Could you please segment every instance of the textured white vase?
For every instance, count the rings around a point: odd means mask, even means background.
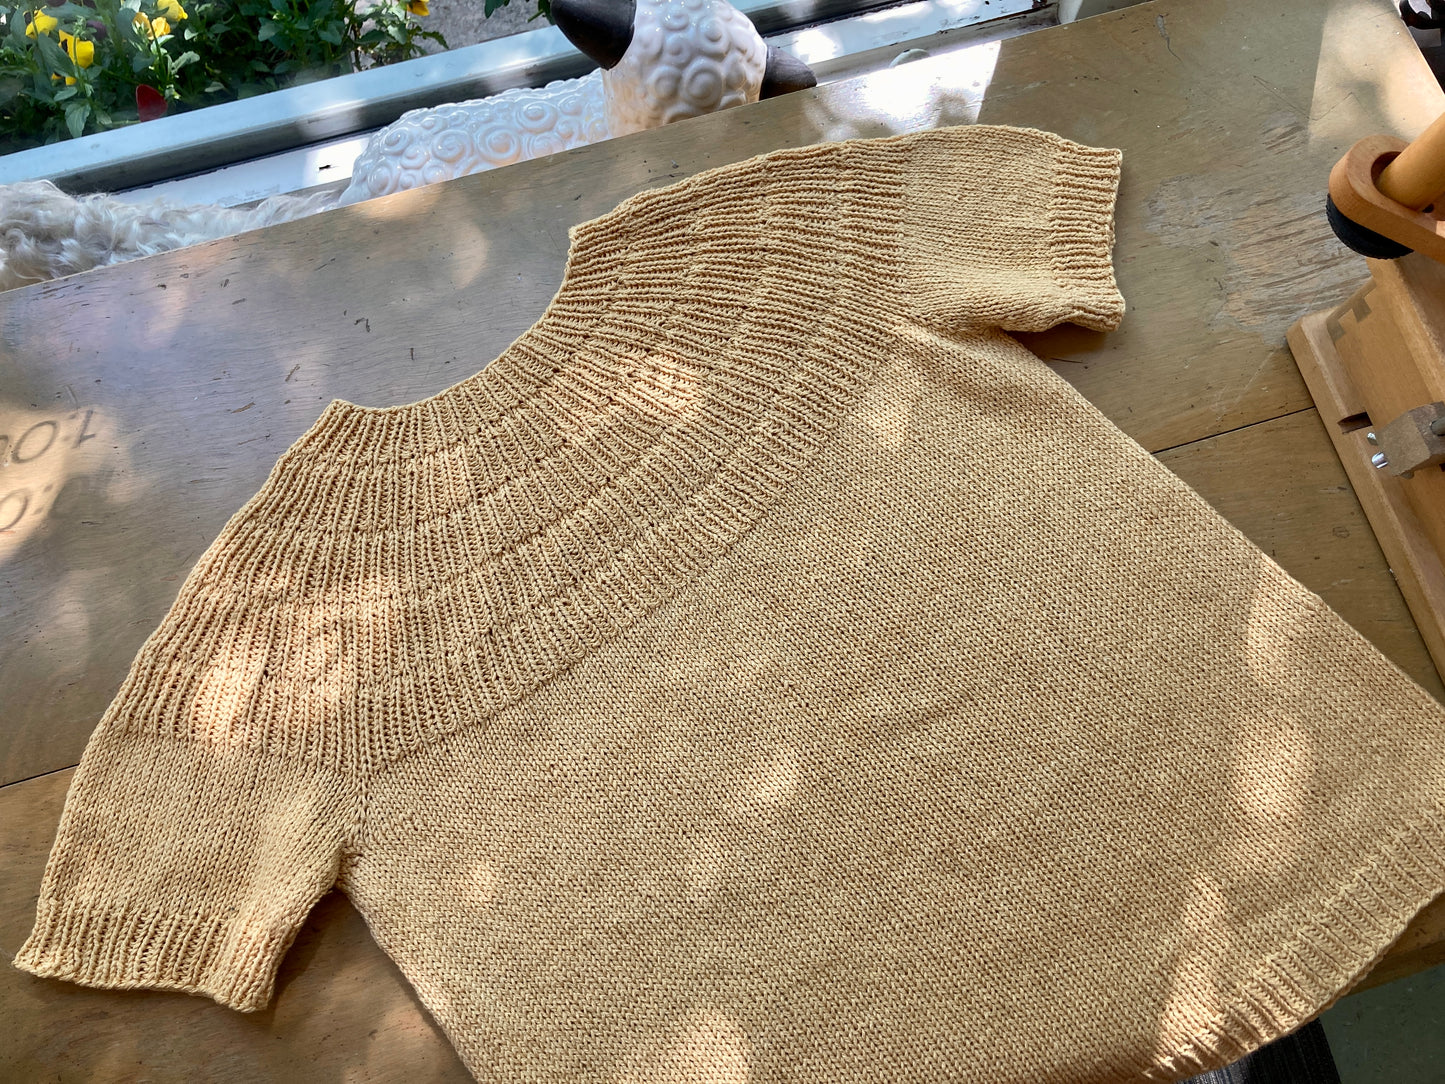
[[[466,175],[758,100],[767,61],[767,47],[749,19],[725,0],[636,0],[632,40],[614,68],[536,88],[517,88],[486,98],[411,111],[374,135],[354,164],[352,180],[339,201],[343,205]]]
[[[600,73],[609,136],[628,134],[758,100],[767,60],[767,47],[749,19],[725,0],[637,0],[632,40],[619,64]]]

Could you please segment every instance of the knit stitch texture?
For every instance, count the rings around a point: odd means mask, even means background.
[[[100,721],[76,772],[19,967],[96,986],[188,990],[245,1011],[267,1004],[278,964],[316,900],[335,885],[349,896],[479,1079],[489,1081],[986,1082],[1170,1080],[1224,1064],[1309,1019],[1358,977],[1445,884],[1445,710],[1007,333],[1070,321],[1108,331],[1124,313],[1110,264],[1120,155],[1033,130],[976,126],[780,151],[638,195],[574,231],[563,284],[542,318],[497,359],[438,396],[381,410],[333,400],[201,557]]]

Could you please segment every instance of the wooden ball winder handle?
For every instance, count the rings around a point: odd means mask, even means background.
[[[1445,264],[1445,223],[1436,217],[1436,203],[1445,192],[1445,114],[1441,115],[1420,137],[1411,143],[1383,134],[1362,138],[1337,162],[1330,175],[1327,212],[1337,235],[1349,247],[1371,258],[1394,259],[1414,250]]]

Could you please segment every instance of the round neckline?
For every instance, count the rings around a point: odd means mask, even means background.
[[[541,344],[584,321],[578,305],[594,312],[605,308],[607,291],[599,288],[598,275],[587,276],[588,265],[595,263],[593,238],[617,232],[638,197],[634,196],[603,215],[574,225],[568,229],[569,243],[559,284],[539,317],[490,361],[470,375],[430,395],[408,402],[384,406],[368,406],[340,397],[333,397],[312,425],[287,451],[302,457],[336,453],[334,437],[360,430],[373,439],[382,436],[402,440],[406,455],[426,454],[434,448],[407,443],[405,435],[426,428],[423,422],[460,403],[492,405],[496,415],[526,408],[541,386],[542,368],[535,363]],[[379,455],[372,462],[393,460],[406,457]]]
[[[833,246],[844,206],[874,238],[896,234],[901,216],[896,206],[866,206],[889,189],[899,199],[905,182],[901,158],[891,146],[926,134],[850,140],[785,148],[697,173],[680,181],[635,193],[604,214],[570,226],[561,281],[540,316],[486,365],[448,387],[410,402],[373,408],[338,396],[331,399],[311,427],[287,450],[286,457],[321,465],[340,456],[377,466],[431,453],[461,440],[487,436],[487,430],[507,413],[516,413],[532,428],[544,423],[537,415],[556,411],[555,384],[559,377],[613,390],[639,375],[637,369],[615,364],[623,355],[604,358],[600,350],[581,358],[575,348],[600,337],[620,349],[631,337],[644,343],[658,334],[659,307],[616,320],[619,299],[630,292],[618,280],[642,264],[657,264],[659,249],[674,248],[673,271],[720,255],[689,252],[697,232],[690,228],[719,208],[736,214],[738,203],[757,207],[753,232],[767,246],[768,215],[781,210],[789,231],[815,232]],[[838,183],[840,175],[860,167],[870,172],[863,201]],[[707,308],[709,298],[694,289],[686,304]],[[645,345],[629,359],[647,365]],[[560,354],[571,354],[564,367],[550,360]],[[723,254],[722,263],[735,262],[738,252]],[[674,312],[683,305],[663,303],[660,308]],[[608,335],[592,334],[609,321]],[[759,266],[755,275],[777,270]],[[831,201],[831,213],[818,214]]]
[[[401,416],[432,408],[442,401],[460,395],[487,381],[487,374],[492,373],[491,383],[514,383],[523,373],[504,371],[516,367],[516,353],[542,334],[557,320],[559,311],[565,309],[576,286],[578,269],[590,254],[590,237],[595,227],[604,226],[627,209],[630,199],[603,215],[575,224],[568,229],[568,247],[559,284],[541,314],[494,358],[472,374],[437,392],[413,401],[381,407],[365,406],[340,397],[332,398],[323,412],[334,411],[339,415]],[[496,393],[501,389],[488,389]]]

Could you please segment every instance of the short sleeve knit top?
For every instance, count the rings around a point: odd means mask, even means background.
[[[1445,883],[1445,710],[1007,333],[1072,321],[1105,332],[1124,312],[1110,264],[1120,155],[1033,130],[977,126],[779,151],[640,195],[574,230],[563,283],[543,317],[499,357],[433,398],[379,410],[333,400],[201,556],[98,724],[71,787],[20,968],[96,986],[185,990],[249,1011],[267,1004],[278,964],[315,901],[334,886],[348,895],[480,1081],[1017,1082],[1168,1080],[1221,1065],[1298,1026],[1347,989]]]

